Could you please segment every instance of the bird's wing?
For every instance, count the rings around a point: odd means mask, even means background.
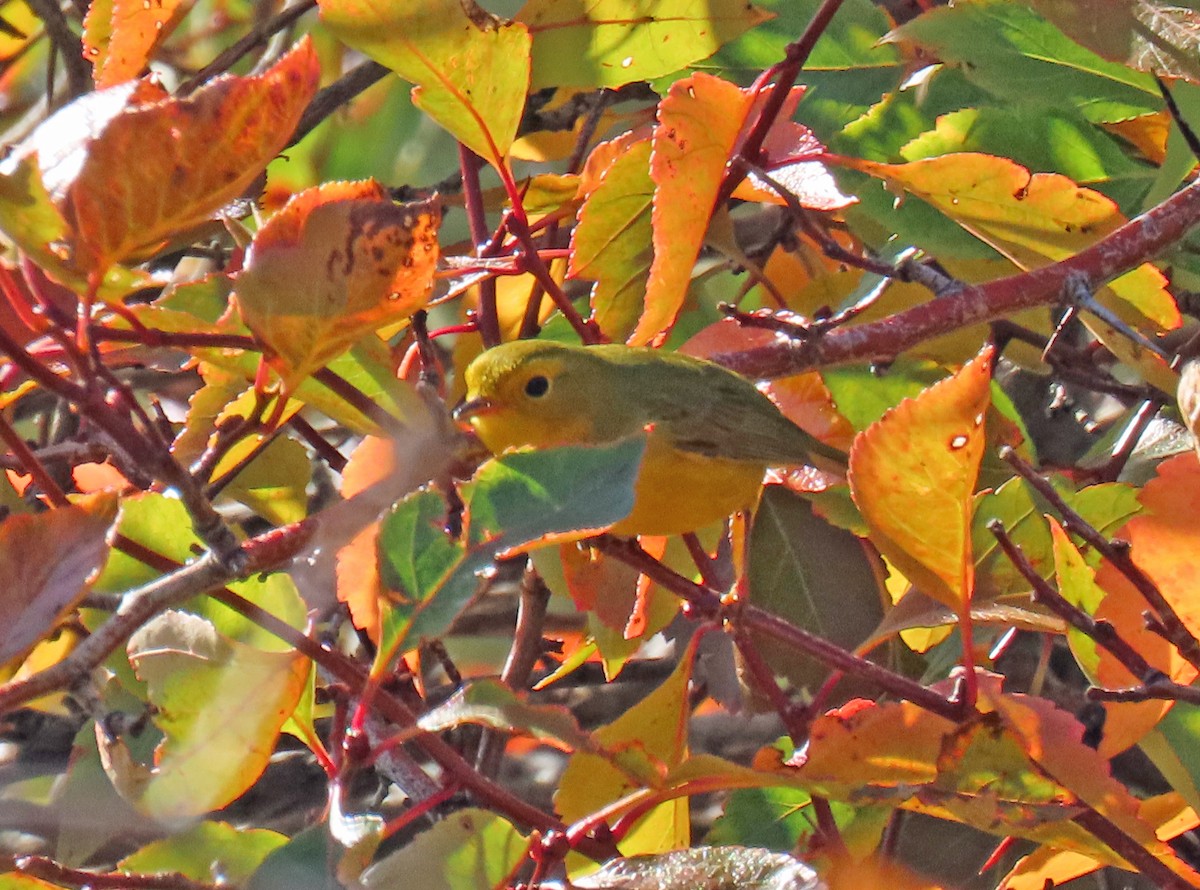
[[[781,414],[775,405],[750,382],[720,372],[706,375],[707,398],[688,400],[666,391],[654,394],[655,412],[661,423],[663,432],[677,449],[706,456],[773,465],[806,464],[812,454],[819,454],[844,465],[846,456],[809,435]]]

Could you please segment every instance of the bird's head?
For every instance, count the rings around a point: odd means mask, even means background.
[[[455,410],[455,418],[469,422],[487,447],[495,453],[522,447],[544,448],[592,441],[593,418],[601,406],[593,403],[600,397],[588,372],[592,362],[584,350],[567,347],[551,342],[525,340],[500,345],[483,352],[465,370],[466,401]]]

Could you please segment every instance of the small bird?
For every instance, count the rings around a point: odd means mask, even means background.
[[[568,445],[611,443],[644,432],[648,441],[634,489],[635,502],[631,514],[610,528],[617,535],[669,535],[692,531],[756,505],[766,468],[807,464],[815,453],[844,468],[847,456],[796,427],[752,382],[710,361],[656,349],[613,345],[583,346],[524,339],[483,351],[465,370],[466,400],[455,412],[456,419],[469,421],[482,441],[493,453],[522,448],[540,449]]]

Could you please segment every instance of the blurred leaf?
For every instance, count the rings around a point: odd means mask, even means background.
[[[144,493],[124,498],[116,532],[145,547],[157,555],[180,565],[192,561],[202,545],[195,533],[186,510],[179,500],[159,494]],[[304,629],[306,610],[290,577],[286,573],[276,572],[228,584],[231,589],[298,630]],[[210,621],[223,637],[267,651],[282,651],[288,648],[280,639],[248,618],[234,611],[207,595],[199,595],[184,605],[187,610]],[[148,583],[160,577],[162,572],[115,548],[93,588],[105,592],[122,592]]]
[[[274,524],[283,525],[303,519],[309,510],[306,487],[313,472],[306,448],[295,439],[285,436],[277,436],[258,452],[245,467],[237,469],[231,481],[223,490],[223,495],[240,501]],[[214,477],[219,479],[227,472],[234,472],[236,466],[261,444],[262,436],[251,436],[243,440],[229,450],[214,472]]]
[[[1200,66],[1196,61],[1200,45],[1200,13],[1189,3],[1165,3],[1157,0],[1030,0],[1030,4],[1073,39],[1106,59],[1163,76],[1185,77],[1193,81],[1200,80]]]
[[[612,88],[640,80],[647,80],[676,72],[695,61],[709,57],[723,44],[768,19],[768,15],[743,0],[713,0],[701,6],[682,0],[530,0],[522,8],[518,19],[527,25],[533,37],[532,89],[549,87]]]
[[[106,769],[121,793],[153,818],[172,820],[193,818],[226,805],[253,785],[268,763],[282,725],[296,707],[308,676],[308,660],[293,651],[265,652],[222,637],[206,620],[180,612],[165,612],[139,629],[129,641],[129,656],[140,677],[147,682],[156,723],[164,734],[151,769],[132,761],[119,740],[108,741],[103,730],[96,735],[107,755]]]
[[[500,816],[481,809],[464,808],[418,835],[404,847],[384,857],[369,868],[361,877],[362,886],[370,890],[412,885],[427,890],[474,890],[502,885],[519,862],[526,857],[530,842],[516,827]]]
[[[59,507],[43,513],[9,516],[0,526],[0,569],[5,579],[5,594],[0,599],[0,624],[5,630],[0,639],[0,664],[22,659],[88,591],[88,582],[99,572],[109,552],[108,533],[116,517],[118,502],[115,494],[108,492],[79,498],[69,506]]]
[[[569,710],[559,705],[531,705],[497,680],[482,680],[456,692],[449,700],[428,712],[419,719],[418,725],[426,731],[437,732],[467,723],[482,725],[531,736],[540,742],[567,750],[591,748],[590,736],[583,732]]]
[[[170,837],[150,844],[121,860],[119,867],[126,872],[151,874],[160,873],[177,873],[198,882],[213,882],[224,880],[242,885],[270,853],[286,843],[287,837],[274,831],[233,826],[227,823],[206,821]]]

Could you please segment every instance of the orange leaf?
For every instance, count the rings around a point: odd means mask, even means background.
[[[655,184],[652,215],[654,256],[647,285],[644,313],[628,342],[633,346],[655,342],[670,328],[683,304],[695,260],[699,254],[729,158],[741,130],[743,120],[752,103],[750,96],[733,84],[699,72],[672,85],[667,96],[660,102],[658,123],[654,132],[650,174]]]
[[[23,159],[36,154],[47,191],[68,224],[74,247],[90,259],[85,265],[94,273],[102,272],[114,263],[151,254],[171,239],[204,222],[245,191],[288,140],[317,86],[319,71],[312,43],[306,38],[264,73],[251,77],[220,77],[186,99],[147,97],[150,87],[132,82],[84,96],[55,113],[7,158],[4,172],[9,175]]]
[[[331,183],[301,192],[259,230],[247,254],[245,266],[236,279],[235,296],[242,319],[266,348],[267,356],[290,390],[310,373],[347,349],[361,336],[390,321],[402,320],[427,303],[438,256],[437,230],[442,214],[436,200],[396,206],[375,181],[354,183]]]
[[[171,33],[193,4],[183,0],[93,0],[84,19],[83,43],[85,55],[92,62],[94,83],[100,90],[138,76],[144,71],[153,52]]]
[[[853,498],[870,528],[870,539],[901,572],[927,594],[962,613],[972,594],[974,571],[970,528],[975,487],[985,442],[984,419],[990,400],[991,347],[987,347],[954,375],[930,387],[914,399],[906,399],[858,437],[851,452],[849,479]]]
[[[102,566],[109,551],[106,535],[116,516],[118,501],[113,493],[85,497],[72,505],[42,513],[9,516],[0,526],[0,571],[5,579],[4,595],[0,599],[0,627],[5,628],[0,638],[0,664],[24,657],[34,646],[88,591],[87,583]]]

